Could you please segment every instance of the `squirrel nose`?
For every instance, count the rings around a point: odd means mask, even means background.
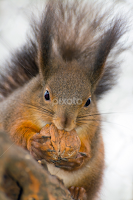
[[[64,128],[68,125],[69,127],[70,121],[68,118],[69,117],[64,116],[62,118],[61,116],[60,123],[63,128]]]
[[[74,130],[75,124],[74,118],[73,120],[71,117],[67,117],[63,116],[65,117],[60,118],[60,125],[62,128],[63,129],[66,131],[71,131],[73,128]]]
[[[71,131],[74,127],[75,125],[74,121],[71,117],[67,116],[61,116],[56,119],[58,120],[54,120],[54,123],[58,129],[63,130],[63,129],[67,131]]]

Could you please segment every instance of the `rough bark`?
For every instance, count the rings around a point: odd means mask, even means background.
[[[42,166],[34,160],[28,152],[20,147],[17,146],[10,141],[8,137],[5,132],[0,132],[0,199],[5,200],[60,200],[72,200],[72,199],[69,192],[68,191],[64,186],[61,180],[54,176],[50,175],[48,171],[43,167],[46,165]]]

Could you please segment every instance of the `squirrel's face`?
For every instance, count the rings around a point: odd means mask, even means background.
[[[54,73],[53,76],[48,79],[46,84],[43,89],[43,98],[44,104],[47,108],[48,109],[53,111],[53,114],[52,121],[58,129],[62,130],[63,129],[67,131],[70,131],[75,128],[80,127],[81,127],[86,124],[88,125],[91,118],[91,113],[94,112],[95,107],[95,103],[93,98],[91,96],[91,85],[88,79],[88,78],[82,70],[80,69],[67,68],[66,70],[61,70],[57,72],[59,73]]]
[[[112,72],[109,71],[115,67],[113,66],[108,66],[106,62],[111,51],[117,43],[122,34],[121,20],[114,20],[109,26],[104,28],[102,20],[104,15],[98,19],[96,13],[96,19],[95,16],[91,23],[87,23],[90,16],[82,13],[77,17],[76,13],[78,13],[79,8],[69,13],[65,12],[69,15],[65,17],[61,14],[63,9],[61,5],[61,12],[57,9],[60,12],[54,12],[55,8],[53,7],[53,12],[49,12],[53,5],[51,3],[46,13],[46,17],[42,21],[38,35],[38,62],[41,85],[43,85],[43,102],[45,107],[53,112],[51,121],[56,125],[58,129],[64,129],[69,131],[78,126],[89,125],[96,126],[97,116],[98,117],[94,93],[96,90],[97,96],[110,88],[110,85],[106,86],[112,79]],[[48,116],[44,121],[48,122]],[[81,22],[85,22],[83,26]],[[95,121],[95,125],[91,124]]]

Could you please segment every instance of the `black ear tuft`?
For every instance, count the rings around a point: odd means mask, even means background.
[[[52,0],[50,0],[47,4],[45,11],[45,16],[43,16],[43,19],[41,24],[40,25],[40,31],[38,36],[39,40],[39,48],[38,55],[39,67],[40,73],[43,77],[43,79],[47,79],[49,72],[49,62],[51,58],[52,44],[53,25],[54,21],[54,3],[56,3]]]
[[[103,79],[103,83],[104,82],[104,78],[108,76],[109,79],[111,78],[109,76],[113,76],[111,75],[113,67],[110,68],[110,74],[108,69],[107,71],[105,64],[106,62],[106,60],[110,52],[116,44],[120,38],[123,34],[122,28],[122,24],[120,20],[116,20],[113,24],[102,36],[102,38],[99,44],[99,45],[98,49],[96,53],[95,60],[92,71],[91,78],[92,87],[96,87],[94,86],[97,85],[100,80],[102,84],[102,80],[99,79]]]

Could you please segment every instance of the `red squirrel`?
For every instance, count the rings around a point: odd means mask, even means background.
[[[97,107],[98,100],[111,88],[114,83],[115,66],[113,62],[108,62],[108,57],[117,44],[123,34],[122,27],[123,25],[122,20],[116,18],[111,20],[109,24],[105,25],[110,13],[101,11],[95,5],[91,5],[82,1],[48,0],[40,21],[33,23],[32,28],[33,37],[28,39],[27,43],[15,53],[11,60],[5,68],[5,74],[0,74],[0,92],[1,96],[0,109],[0,127],[5,130],[16,144],[28,150],[36,160],[45,159],[50,173],[57,176],[62,179],[65,185],[69,190],[73,199],[78,200],[95,200],[98,196],[102,181],[104,166],[104,148],[101,130],[101,117]],[[57,129],[68,131],[75,129],[81,142],[81,147],[78,156],[74,159],[70,159],[55,161],[50,159],[48,146],[44,143],[48,140],[39,134],[44,125],[53,123]]]

